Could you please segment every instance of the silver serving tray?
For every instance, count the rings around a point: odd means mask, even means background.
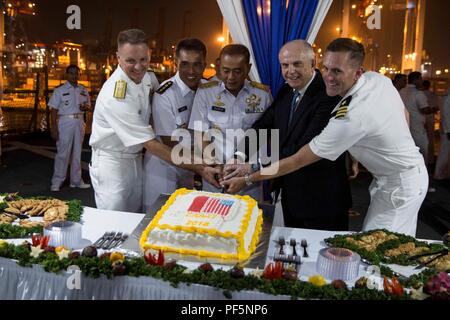
[[[269,204],[258,204],[259,208],[263,210],[263,226],[258,245],[255,251],[249,259],[239,263],[246,268],[257,268],[264,269],[265,263],[274,216],[274,206]],[[163,206],[170,196],[171,195],[161,195],[158,199],[129,237],[120,247],[124,249],[140,253],[142,252],[139,245],[139,240],[143,231],[148,225],[161,207]],[[239,261],[235,261],[218,259],[172,253],[165,253],[165,259],[171,259],[205,263],[206,262],[219,264],[234,265]]]

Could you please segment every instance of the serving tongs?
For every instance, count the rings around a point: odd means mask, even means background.
[[[429,252],[419,254],[409,257],[408,260],[415,260],[419,258],[427,256],[436,255],[442,256],[448,254],[448,250],[449,249],[445,248],[440,250],[439,251]]]
[[[448,249],[444,249],[440,251],[441,253],[436,252],[433,254],[437,254],[436,256],[429,260],[425,262],[421,263],[420,264],[420,265],[415,268],[416,270],[421,269],[427,266],[432,262],[448,254]]]

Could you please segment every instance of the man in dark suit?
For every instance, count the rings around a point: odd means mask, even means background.
[[[320,72],[314,68],[315,62],[313,48],[304,40],[294,40],[284,45],[280,50],[279,57],[282,73],[286,83],[280,90],[274,102],[258,121],[254,122],[253,129],[279,129],[280,160],[294,154],[303,146],[309,143],[311,139],[320,133],[327,124],[331,116],[331,112],[341,98],[327,96],[324,83]],[[276,190],[281,190],[281,200],[285,226],[290,227],[330,230],[348,230],[348,210],[351,204],[351,196],[345,164],[345,154],[335,161],[323,160],[285,176],[275,179],[274,186]],[[260,169],[259,165],[248,165],[230,164],[225,166],[225,179],[238,175],[247,175],[252,172]]]

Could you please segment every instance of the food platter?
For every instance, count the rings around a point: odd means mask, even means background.
[[[17,193],[0,195],[0,239],[29,237],[34,233],[41,233],[43,228],[59,221],[79,221],[81,216],[82,210],[81,202],[77,200],[66,201],[53,198],[44,197],[22,198]]]
[[[417,270],[426,267],[439,271],[450,272],[450,256],[448,246],[444,244],[421,241],[409,236],[381,229],[345,235],[337,235],[331,238],[324,239],[328,246],[340,247],[352,250],[360,254],[364,262],[371,264],[396,264],[402,266],[415,266]]]

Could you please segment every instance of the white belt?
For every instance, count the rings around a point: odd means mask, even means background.
[[[99,156],[108,156],[116,158],[129,159],[134,159],[139,157],[142,156],[142,152],[133,153],[129,153],[117,151],[108,150],[104,149],[92,149],[92,152]]]
[[[82,119],[84,118],[84,114],[82,113],[76,113],[78,114],[74,114],[60,115],[57,117],[62,118],[69,118],[78,119]]]

